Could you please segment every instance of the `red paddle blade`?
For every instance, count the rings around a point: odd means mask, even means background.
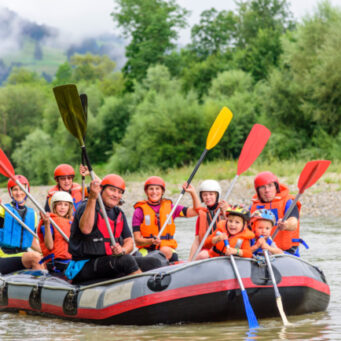
[[[7,157],[1,148],[0,149],[0,173],[4,175],[6,177],[12,178],[15,174],[14,169],[12,165]]]
[[[259,124],[255,124],[252,128],[245,142],[239,157],[237,170],[237,174],[239,175],[246,171],[254,162],[257,158],[263,149],[267,142],[270,137],[271,133],[269,129],[264,126]]]
[[[332,161],[326,160],[313,160],[315,161],[311,161],[307,162],[305,166],[300,175],[298,183],[299,193],[302,194],[305,190],[306,189],[310,187],[317,182],[317,181],[325,172],[329,166],[331,162]]]

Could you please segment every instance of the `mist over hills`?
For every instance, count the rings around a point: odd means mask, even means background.
[[[49,81],[52,79],[59,66],[76,53],[82,54],[89,53],[100,55],[107,55],[116,62],[117,68],[121,68],[125,62],[124,57],[124,49],[125,43],[123,39],[113,34],[108,34],[91,37],[87,37],[82,40],[74,41],[70,41],[68,37],[57,29],[53,27],[45,25],[41,25],[23,18],[16,13],[0,6],[0,84],[6,80],[13,67],[24,67],[44,76]]]

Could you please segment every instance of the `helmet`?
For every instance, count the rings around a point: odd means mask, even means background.
[[[30,186],[28,181],[26,177],[22,175],[16,175],[15,174],[14,179],[19,181],[22,185],[26,185],[28,192],[30,191]],[[15,181],[9,178],[7,186],[9,194],[11,195],[11,188],[17,185]]]
[[[207,191],[213,192],[217,192],[218,193],[217,200],[218,202],[221,196],[221,187],[219,183],[217,181],[213,180],[206,180],[202,182],[199,188],[199,195],[202,202],[202,192]]]
[[[63,201],[68,202],[72,204],[73,204],[73,199],[71,195],[67,192],[63,191],[58,191],[54,193],[51,199],[51,208],[53,208],[53,207],[56,202]]]
[[[124,194],[125,188],[125,183],[122,177],[118,175],[114,174],[109,174],[104,177],[101,182],[101,186],[104,188],[106,186],[112,186],[122,190]]]
[[[147,188],[147,187],[151,185],[154,185],[161,186],[163,189],[164,192],[166,188],[164,180],[160,177],[156,176],[150,176],[145,182],[144,187],[145,192]]]
[[[262,172],[257,175],[254,180],[254,186],[256,190],[256,192],[259,187],[272,183],[273,182],[276,184],[277,192],[279,188],[279,182],[277,177],[272,173],[268,171],[264,171],[266,172]]]
[[[236,215],[242,217],[245,221],[249,221],[250,217],[250,213],[248,209],[247,209],[242,205],[232,205],[234,206],[229,206],[229,207],[226,211],[226,215],[233,214],[231,215]]]
[[[255,221],[260,220],[266,220],[271,222],[273,226],[276,225],[276,218],[272,211],[268,209],[261,209],[254,211],[254,212],[251,217],[251,223],[253,224]]]
[[[55,169],[54,173],[54,177],[55,179],[60,176],[75,176],[75,172],[73,168],[73,167],[67,164],[59,164]]]

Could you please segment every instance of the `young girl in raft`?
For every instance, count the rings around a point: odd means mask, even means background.
[[[250,241],[254,237],[254,233],[248,230],[249,212],[245,207],[238,205],[227,207],[226,213],[227,219],[219,222],[216,230],[212,236],[212,242],[213,246],[209,251],[203,250],[199,255],[200,259],[211,257],[228,256],[233,255],[250,258],[252,255]],[[226,247],[224,240],[228,240],[231,247]]]
[[[166,189],[164,180],[157,176],[152,176],[145,181],[144,190],[148,200],[137,202],[134,206],[135,210],[133,216],[132,222],[134,238],[136,245],[139,249],[140,255],[145,256],[150,252],[156,250],[160,250],[166,257],[169,261],[174,262],[179,259],[176,252],[177,244],[176,240],[174,239],[175,229],[174,219],[178,217],[192,217],[197,215],[196,211],[200,206],[200,201],[193,186],[184,184],[183,189],[191,195],[193,203],[193,207],[188,208],[180,205],[178,205],[169,221],[160,238],[157,237],[159,232],[168,216],[171,212],[173,208],[171,200],[163,198]]]
[[[225,219],[224,206],[226,210],[228,204],[224,201],[220,202],[221,198],[221,188],[218,182],[214,180],[205,180],[200,184],[199,191],[199,196],[201,201],[207,207],[200,207],[198,210],[197,208],[198,216],[196,223],[195,232],[195,237],[191,248],[189,257],[189,261],[191,261],[208,229],[218,209],[220,212],[217,219],[212,228],[210,233],[207,237],[202,247],[202,250],[209,250],[212,246],[212,236],[217,227],[218,222]],[[200,259],[199,256],[200,252],[196,258],[196,260]]]
[[[50,217],[64,233],[69,238],[73,216],[73,199],[71,195],[64,191],[56,191],[51,198],[51,205],[52,213],[48,213],[43,215],[38,227],[38,235],[44,258],[43,257],[42,262],[46,262],[46,265],[49,272],[64,272],[71,259],[71,255],[68,252],[68,243],[63,237],[50,223],[48,218]]]
[[[263,254],[263,250],[268,250],[269,253],[274,254],[282,254],[283,252],[281,249],[277,247],[274,241],[273,242],[270,235],[273,227],[276,223],[276,219],[274,214],[270,210],[266,209],[259,209],[254,212],[251,217],[251,225],[253,230],[255,234],[255,238],[251,240],[251,249],[254,255]]]

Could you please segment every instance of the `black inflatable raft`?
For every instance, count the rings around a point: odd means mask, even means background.
[[[137,275],[80,286],[73,285],[63,279],[52,276],[43,271],[32,271],[28,270],[0,277],[0,310],[13,311],[23,310],[37,314],[104,324],[130,324],[143,325],[165,323],[216,321],[236,319],[246,319],[245,310],[241,293],[228,256],[168,266]],[[286,255],[278,255],[271,259],[286,314],[293,315],[322,311],[327,308],[330,297],[330,290],[322,271],[315,266],[297,257]],[[273,288],[267,268],[263,262],[235,257],[240,273],[252,306],[257,318],[278,316]]]

